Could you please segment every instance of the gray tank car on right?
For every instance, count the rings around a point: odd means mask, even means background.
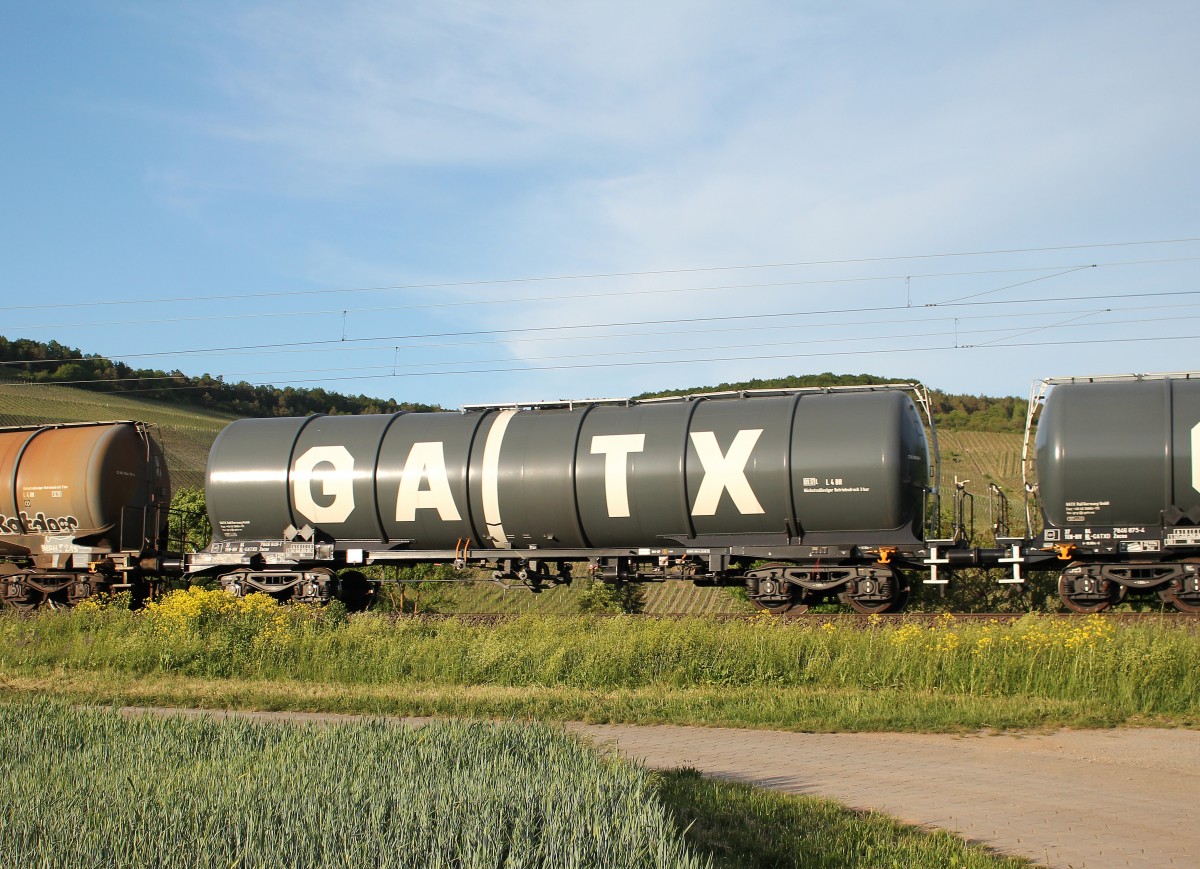
[[[1179,610],[1200,613],[1200,380],[1194,375],[1167,375],[1054,382],[1041,413],[1036,436],[1038,490],[1044,524],[1040,542],[1069,564],[1059,578],[1059,593],[1067,607],[1080,612],[1097,612],[1123,600],[1130,593],[1155,593]]]

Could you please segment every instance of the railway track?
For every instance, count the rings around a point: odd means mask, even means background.
[[[813,613],[772,615],[765,613],[644,613],[633,614],[593,613],[591,617],[678,620],[697,618],[716,622],[763,621],[819,625],[827,623],[849,627],[868,627],[878,625],[924,624],[933,625],[948,618],[961,623],[997,622],[1010,623],[1029,615],[1069,622],[1097,618],[1124,624],[1167,623],[1200,627],[1200,619],[1196,615],[1169,611],[1109,612],[1100,614],[1054,613],[934,613],[911,612],[885,615],[867,615],[855,613]],[[420,613],[416,614],[393,614],[394,620],[411,619],[426,621],[439,621],[455,619],[473,624],[496,624],[514,620],[533,613]]]

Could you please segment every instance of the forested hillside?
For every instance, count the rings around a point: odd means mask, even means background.
[[[994,397],[949,393],[930,388],[929,395],[936,423],[940,429],[951,431],[976,431],[1020,433],[1024,430],[1028,399],[1012,397]],[[761,379],[647,393],[637,396],[643,398],[711,392],[759,389],[872,385],[900,382],[916,382],[910,378],[884,378],[869,374],[841,375],[826,372],[820,374],[798,375],[769,379]]]
[[[219,376],[188,376],[177,370],[139,369],[51,341],[46,343],[25,339],[10,340],[0,336],[0,380],[42,384],[65,384],[92,391],[119,393],[145,399],[250,417],[303,416],[315,413],[338,414],[391,413],[403,410],[424,411],[441,409],[437,406],[373,398],[364,395],[350,396],[317,388],[257,386],[245,382],[227,383]]]
[[[343,414],[390,413],[402,410],[440,410],[438,406],[362,396],[350,396],[317,388],[311,389],[252,385],[246,382],[230,383],[211,375],[189,376],[177,370],[139,369],[51,341],[0,338],[0,380],[40,384],[64,384],[91,391],[115,393],[242,416],[300,416],[316,413]],[[938,427],[946,431],[1023,432],[1028,401],[1023,398],[956,394],[930,389],[930,398]],[[839,375],[827,372],[642,393],[638,398],[730,390],[883,384],[898,381],[869,374]]]

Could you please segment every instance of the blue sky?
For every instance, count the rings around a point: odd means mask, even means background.
[[[8,291],[0,335],[58,341],[141,366],[438,403],[623,396],[657,389],[825,371],[917,378],[946,391],[1023,395],[1039,376],[1200,369],[1200,161],[1200,6],[1192,2],[898,3],[701,2],[47,2],[3,8],[0,247]]]

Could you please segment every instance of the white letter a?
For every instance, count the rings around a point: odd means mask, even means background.
[[[397,498],[396,521],[415,521],[417,508],[436,508],[442,521],[456,521],[460,519],[449,485],[442,442],[419,442],[413,444],[403,470]],[[427,482],[427,488],[421,489],[422,480]]]

